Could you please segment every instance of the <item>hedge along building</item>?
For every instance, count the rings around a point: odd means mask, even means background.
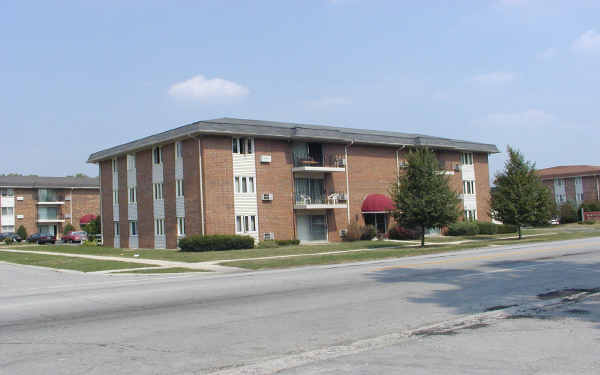
[[[453,188],[462,194],[465,218],[489,220],[489,185],[488,154],[499,152],[495,145],[411,134],[278,122],[223,118],[197,122],[94,153],[87,162],[99,164],[101,184],[101,209],[104,243],[108,246],[136,248],[176,248],[179,237],[192,234],[247,234],[258,240],[296,238],[306,242],[339,240],[351,221],[356,217],[363,223],[372,223],[384,232],[390,224],[388,203],[380,195],[387,195],[390,186],[405,166],[405,155],[411,147],[428,147],[435,151],[444,173],[448,174]]]

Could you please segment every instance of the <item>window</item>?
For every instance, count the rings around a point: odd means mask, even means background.
[[[469,152],[465,153],[461,153],[461,164],[464,165],[472,165],[473,163],[473,153]]]
[[[5,188],[0,190],[2,191],[0,192],[1,196],[6,197],[13,197],[14,195],[14,190],[11,188]]]
[[[256,216],[254,215],[250,215],[248,216],[236,216],[236,233],[241,233],[256,232]]]
[[[473,210],[464,210],[464,214],[465,220],[470,221],[478,220],[477,219],[477,215],[476,210],[472,209]]]
[[[176,197],[184,197],[184,189],[183,180],[181,179],[177,179],[176,182]]]
[[[13,233],[15,227],[13,226],[2,226],[1,228],[1,232],[4,233]]]
[[[153,186],[154,200],[163,200],[163,183],[154,183]]]
[[[558,186],[563,186],[563,179],[557,179],[557,182]]]
[[[233,153],[244,154],[253,154],[254,152],[254,143],[253,138],[247,137],[242,137],[238,138],[232,138],[232,151]]]
[[[136,236],[138,235],[137,226],[137,221],[130,221],[129,224],[129,232],[130,236]]]
[[[120,235],[120,228],[119,223],[120,222],[116,221],[114,223],[114,235],[115,237]]]
[[[155,235],[164,235],[164,219],[155,219]]]
[[[177,220],[177,232],[178,236],[185,236],[185,218],[183,217],[178,217]]]
[[[12,207],[2,207],[1,212],[3,217],[4,216],[13,216],[14,214],[14,208]]]
[[[576,196],[576,200],[579,201],[583,201],[584,199],[584,193],[577,193]]]
[[[132,170],[136,168],[136,163],[135,154],[128,154],[127,157],[127,168],[128,170]]]
[[[115,159],[112,159],[112,169],[113,173],[118,173],[118,165],[116,157]]]
[[[129,203],[131,204],[135,204],[136,202],[136,187],[129,187],[129,195],[128,193]]]
[[[180,142],[176,142],[175,145],[175,159],[181,159],[183,156],[182,143]]]
[[[118,204],[118,190],[113,190],[113,204]]]
[[[475,194],[475,181],[471,180],[467,180],[463,181],[463,194]]]
[[[238,176],[234,177],[234,182],[235,192],[238,193],[253,193],[255,192],[255,188],[254,177],[246,176]]]
[[[155,147],[153,150],[153,162],[156,166],[157,165],[161,164],[163,160],[162,155],[162,148],[160,147]]]

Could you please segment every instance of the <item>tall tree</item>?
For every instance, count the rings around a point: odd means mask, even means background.
[[[420,148],[409,152],[407,156],[408,165],[405,173],[398,177],[398,183],[391,187],[391,195],[397,206],[392,215],[400,225],[411,228],[420,228],[421,236],[421,247],[424,247],[424,237],[426,228],[446,226],[456,221],[460,214],[459,206],[460,200],[457,193],[450,188],[448,178],[439,167],[439,163],[434,153],[426,148]]]
[[[495,180],[496,187],[491,191],[491,208],[495,218],[505,223],[518,226],[518,239],[522,238],[521,226],[526,225],[534,225],[548,222],[557,210],[550,190],[542,182],[535,170],[535,164],[529,161],[525,161],[524,157],[519,151],[508,146],[507,150],[509,158],[505,165],[504,171],[496,175]]]

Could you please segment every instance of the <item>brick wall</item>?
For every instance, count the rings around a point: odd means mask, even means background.
[[[349,226],[348,219],[348,209],[333,209],[328,211],[327,221],[328,219],[328,237],[329,241],[340,241],[341,239],[339,233],[341,229],[345,229]],[[346,172],[334,172],[325,174],[325,189],[328,194],[336,192],[339,193],[347,193]],[[323,153],[325,157],[329,157],[337,155],[341,156],[343,158],[345,154],[345,145],[341,144],[323,144]]]
[[[586,176],[582,177],[584,197],[584,201],[593,201],[598,200],[598,190],[597,179],[600,176]]]
[[[140,248],[154,248],[154,223],[153,200],[152,169],[152,149],[136,152],[136,172],[138,219],[138,244]]]
[[[491,221],[490,212],[490,194],[489,177],[488,154],[484,153],[474,153],[474,161],[476,184],[477,210],[477,218],[481,221]]]
[[[450,188],[457,192],[459,194],[463,194],[463,185],[462,176],[460,172],[455,171],[455,166],[460,163],[460,152],[444,150],[435,150],[435,154],[440,162],[440,166],[447,171],[453,171],[454,174],[447,175]],[[462,200],[459,205],[461,214],[458,219],[463,221],[464,217],[462,214],[464,207]],[[476,180],[476,184],[480,183],[477,173],[477,167],[475,167]],[[478,184],[475,189],[478,196],[480,192]],[[477,206],[477,210],[479,215],[479,199],[478,197]],[[474,156],[474,163],[477,163],[475,155]]]
[[[295,237],[293,207],[294,203],[293,190],[293,180],[291,152],[290,144],[286,141],[255,139],[256,167],[256,183],[258,203],[259,229],[259,239],[262,239],[265,232],[274,232],[276,239],[291,239]],[[273,193],[274,201],[262,201],[262,193]],[[271,155],[271,163],[260,163],[260,155]]]
[[[72,217],[72,224],[77,230],[81,229],[79,221],[82,216],[89,214],[100,215],[100,195],[99,190],[93,189],[73,189],[71,193]]]
[[[575,178],[570,177],[564,179],[566,198],[567,199],[565,200],[574,202],[577,200],[576,199]]]
[[[15,232],[22,224],[25,228],[28,235],[38,232],[37,219],[37,209],[36,205],[37,197],[37,189],[14,189],[15,202]],[[17,219],[16,215],[24,215],[24,219]],[[17,200],[17,197],[24,197],[23,201]]]
[[[119,187],[118,185],[119,215],[119,239],[121,248],[127,248],[129,245],[128,210],[128,197],[127,172],[127,156],[125,155],[117,158],[118,177]],[[110,225],[114,225],[114,223]]]
[[[198,139],[194,138],[182,141],[183,162],[184,174],[184,189],[185,211],[185,219],[186,235],[198,235],[202,233],[201,195],[200,188],[200,167],[199,163],[200,153]]]
[[[177,248],[177,232],[176,209],[176,194],[175,171],[175,152],[174,143],[163,146],[163,171],[164,183],[163,188],[165,212],[165,225],[166,247],[172,249]]]
[[[114,230],[112,222],[113,222],[112,181],[112,160],[107,160],[99,163],[100,164],[101,182],[102,190],[101,188],[102,206],[102,222],[103,240],[104,246],[110,247],[114,247]]]
[[[232,141],[230,137],[208,136],[202,138],[201,142],[202,148],[202,163],[204,187],[206,227],[206,234],[235,234],[234,202],[233,181]]]

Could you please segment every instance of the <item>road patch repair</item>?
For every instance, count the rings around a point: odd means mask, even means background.
[[[591,313],[587,310],[573,307],[577,304],[592,299],[596,307],[600,301],[600,288],[567,288],[537,294],[538,301],[518,304],[490,306],[480,313],[436,323],[399,332],[356,341],[348,344],[336,345],[309,351],[294,353],[277,358],[266,358],[262,361],[237,367],[215,369],[209,374],[218,375],[239,375],[246,374],[261,375],[271,374],[316,363],[402,344],[415,340],[424,340],[430,337],[439,336],[451,336],[474,330],[487,328],[504,320],[521,319],[538,319],[542,320],[564,318],[570,315],[586,315]]]

